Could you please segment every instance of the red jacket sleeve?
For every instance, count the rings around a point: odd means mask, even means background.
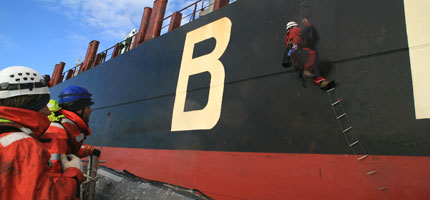
[[[3,171],[0,174],[0,199],[41,199],[48,200],[53,199],[57,200],[67,199],[69,200],[73,198],[79,184],[83,179],[82,172],[76,168],[70,168],[60,175],[57,181],[54,183],[54,175],[48,169],[49,153],[43,148],[42,144],[35,139],[23,133],[11,133],[19,139],[5,146],[0,145],[0,169]]]
[[[287,47],[289,45],[288,42],[289,38],[288,40],[288,34],[286,34],[284,38],[284,43]]]

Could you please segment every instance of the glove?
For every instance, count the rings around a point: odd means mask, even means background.
[[[65,154],[61,154],[61,163],[63,171],[65,171],[67,168],[74,167],[78,169],[82,172],[83,170],[83,165],[81,160],[76,156],[72,154],[68,154],[67,157]]]
[[[81,146],[79,152],[77,154],[78,157],[83,158],[88,156],[93,155],[93,152],[95,148],[91,145],[85,144]]]
[[[93,153],[92,151],[92,155],[94,155],[100,157],[101,153],[101,151],[97,149],[94,148]]]

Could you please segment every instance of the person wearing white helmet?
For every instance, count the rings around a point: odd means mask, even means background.
[[[50,114],[47,104],[50,98],[49,91],[49,80],[41,75],[36,71],[30,68],[21,66],[11,66],[0,71],[0,184],[0,199],[73,199],[79,186],[83,179],[82,168],[82,162],[75,156],[65,155],[61,155],[64,169],[58,180],[54,183],[53,178],[58,176],[49,171],[50,154],[37,139],[43,134],[50,124],[46,115]]]
[[[330,82],[322,76],[319,76],[313,72],[315,67],[316,56],[316,52],[313,48],[314,42],[315,38],[312,37],[312,28],[307,18],[303,18],[303,26],[301,27],[294,21],[287,22],[286,29],[287,32],[284,39],[285,44],[289,50],[287,56],[291,57],[292,63],[293,61],[296,67],[300,72],[300,75],[305,78],[310,78],[314,84],[319,85],[322,90],[327,90],[335,86],[334,80]]]
[[[286,26],[287,34],[288,34],[291,29],[298,26],[298,25],[295,21],[291,21],[289,22],[288,22]]]

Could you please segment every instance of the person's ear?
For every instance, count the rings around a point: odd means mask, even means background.
[[[80,109],[75,112],[79,115],[83,114],[82,113],[82,109]]]

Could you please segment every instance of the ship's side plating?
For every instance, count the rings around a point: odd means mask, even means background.
[[[426,183],[430,176],[429,164],[430,140],[426,133],[430,131],[430,123],[426,116],[425,106],[417,106],[417,100],[424,90],[416,90],[418,76],[412,76],[408,37],[412,35],[405,20],[405,9],[412,1],[392,0],[380,1],[302,0],[274,1],[241,0],[138,47],[51,89],[55,97],[63,87],[74,84],[83,86],[93,93],[95,103],[90,121],[93,134],[87,139],[88,143],[103,146],[102,158],[111,167],[130,171],[137,175],[190,188],[197,188],[206,194],[217,199],[422,199],[430,196],[429,187]],[[301,16],[307,16],[318,32],[319,40],[317,47],[319,59],[330,62],[328,77],[339,81],[338,94],[344,99],[343,104],[356,134],[369,157],[361,161],[356,160],[362,155],[354,155],[339,128],[326,94],[310,83],[304,88],[293,70],[282,68],[280,64],[285,49],[283,42],[286,21],[299,20]],[[184,106],[174,109],[180,95],[185,96]],[[194,116],[182,115],[175,119],[174,111],[181,113],[198,113]],[[221,98],[212,96],[221,88]],[[378,172],[367,175],[370,169]],[[192,31],[203,31],[193,36]],[[173,125],[179,118],[179,126]]]

